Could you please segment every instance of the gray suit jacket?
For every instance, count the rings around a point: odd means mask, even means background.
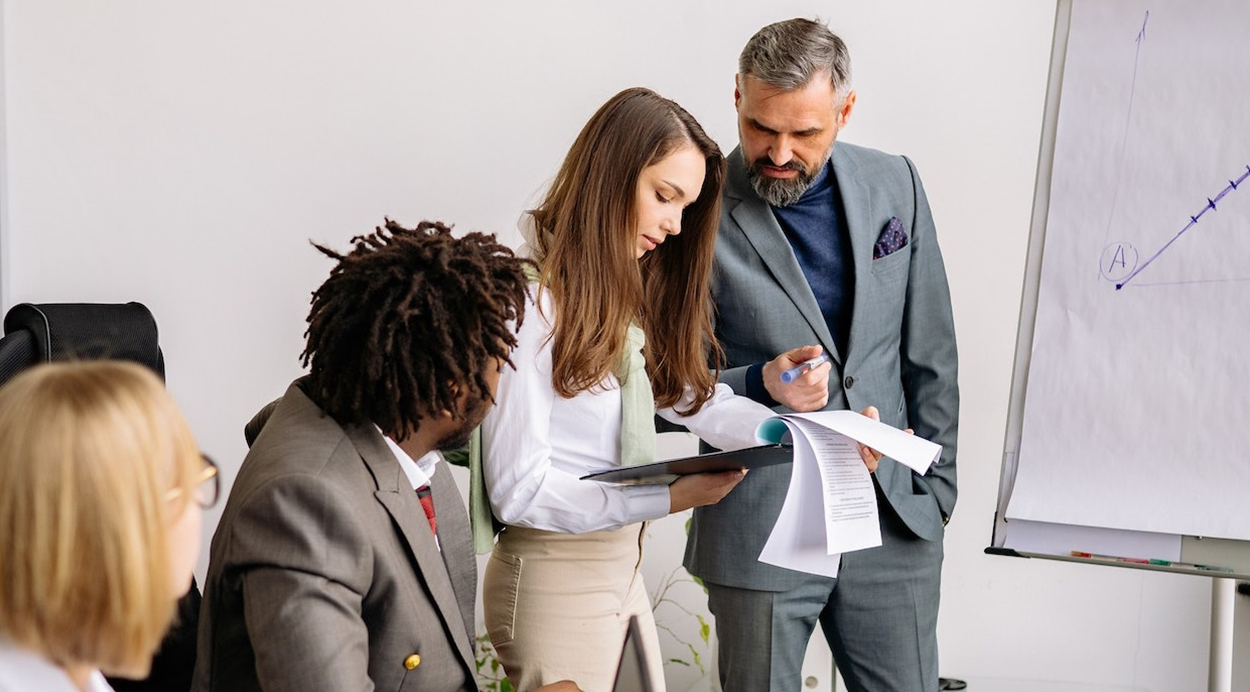
[[[342,427],[307,398],[296,382],[289,388],[243,462],[213,540],[200,621],[198,662],[193,689],[226,691],[357,692],[372,690],[448,691],[474,689],[473,638],[476,571],[466,510],[445,463],[438,466],[431,483],[442,551],[438,551],[419,500],[378,430],[373,425]],[[404,665],[414,653],[421,658],[415,668]]]
[[[923,478],[890,459],[883,459],[875,475],[889,503],[915,535],[927,540],[940,540],[956,500],[955,467],[958,403],[956,346],[948,287],[931,214],[918,174],[909,159],[839,142],[833,148],[833,170],[842,195],[853,253],[854,295],[847,353],[839,353],[790,245],[770,208],[751,188],[740,149],[729,155],[713,282],[717,335],[728,361],[720,379],[744,394],[747,365],[767,361],[796,346],[818,343],[833,357],[828,409],[854,409],[876,405],[885,423],[907,428],[944,446],[940,462]],[[755,470],[718,505],[695,509],[685,564],[694,575],[719,584],[766,590],[791,589],[807,576],[756,561],[774,524],[789,483],[789,466]],[[909,237],[906,247],[874,261],[872,247],[892,216],[900,219]]]

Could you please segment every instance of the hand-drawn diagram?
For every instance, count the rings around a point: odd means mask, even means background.
[[[1198,224],[1201,218],[1209,211],[1213,212],[1218,209],[1217,205],[1225,196],[1234,191],[1250,176],[1250,165],[1246,165],[1244,173],[1234,180],[1230,179],[1227,186],[1213,198],[1207,198],[1207,204],[1196,214],[1189,217],[1189,222],[1158,250],[1139,266],[1137,264],[1137,250],[1127,243],[1118,243],[1110,246],[1103,252],[1103,259],[1100,265],[1103,277],[1115,282],[1116,291],[1122,289],[1147,267],[1157,259],[1183,235]]]
[[[1047,197],[1035,290],[1036,302],[1024,385],[1022,422],[1013,487],[1005,518],[1176,535],[1200,535],[1250,541],[1250,465],[1244,462],[1250,450],[1250,360],[1242,352],[1250,339],[1250,127],[1250,69],[1245,58],[1246,37],[1250,35],[1250,4],[1242,0],[1073,0],[1058,96],[1049,181],[1038,191]]]
[[[1106,244],[1101,254],[1099,265],[1101,278],[1113,283],[1116,290],[1121,290],[1161,256],[1178,240],[1197,225],[1204,215],[1218,210],[1217,205],[1230,193],[1237,190],[1250,175],[1250,163],[1238,176],[1229,179],[1226,186],[1213,197],[1206,198],[1206,204],[1195,214],[1189,215],[1184,226],[1139,265],[1139,252],[1134,245],[1126,241],[1119,241]],[[1140,29],[1136,32],[1133,66],[1123,131],[1120,142],[1118,159],[1104,238],[1110,235],[1116,221],[1116,215],[1129,140],[1132,131],[1134,99],[1137,92],[1137,81],[1143,44],[1145,43],[1150,16],[1148,9],[1144,14]],[[1220,280],[1207,277],[1194,279],[1190,281],[1172,281],[1148,285],[1174,285],[1178,283],[1200,283]]]
[[[1122,136],[1120,141],[1118,161],[1104,238],[1110,233],[1116,218],[1116,211],[1124,168],[1124,161],[1132,119],[1134,98],[1136,94],[1137,76],[1140,60],[1141,49],[1149,19],[1149,11],[1146,11],[1142,25],[1136,36],[1132,77]],[[1136,267],[1137,251],[1132,245],[1122,242],[1108,244],[1100,263],[1100,272],[1103,277],[1113,281],[1133,271]]]

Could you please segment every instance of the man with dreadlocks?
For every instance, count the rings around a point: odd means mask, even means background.
[[[451,691],[475,689],[473,644],[476,577],[469,525],[463,501],[437,451],[462,446],[492,403],[499,375],[515,342],[510,323],[522,321],[526,281],[522,262],[491,236],[474,232],[456,240],[445,225],[425,222],[410,230],[388,220],[384,229],[353,239],[354,249],[345,255],[316,244],[317,249],[337,261],[327,281],[313,293],[303,361],[311,370],[248,427],[262,426],[237,476],[213,540],[200,623],[195,690],[334,692],[389,690]],[[558,683],[548,689],[577,691],[573,683]]]

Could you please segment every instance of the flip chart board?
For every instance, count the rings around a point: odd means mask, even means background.
[[[989,551],[1225,576],[1250,576],[1250,359],[1243,350],[1250,341],[1250,126],[1250,68],[1245,37],[1250,35],[1250,6],[1239,0],[1061,0],[1058,8],[993,544]]]

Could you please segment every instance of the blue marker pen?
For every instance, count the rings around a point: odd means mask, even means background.
[[[817,367],[830,359],[827,353],[823,353],[814,358],[808,360],[790,369],[783,371],[780,376],[782,382],[788,384],[792,382],[806,372]]]

